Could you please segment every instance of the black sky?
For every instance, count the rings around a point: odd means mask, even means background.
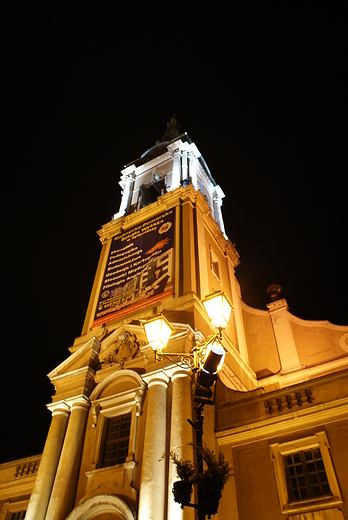
[[[101,246],[95,232],[118,210],[120,198],[119,171],[161,138],[172,115],[176,114],[182,127],[201,150],[214,178],[226,194],[223,210],[227,235],[235,242],[242,261],[237,271],[245,303],[265,310],[267,285],[279,282],[293,314],[304,319],[328,320],[338,325],[348,324],[347,235],[348,221],[347,186],[347,98],[348,4],[343,1],[237,1],[220,5],[212,2],[158,3],[82,2],[2,2],[1,10],[4,153],[2,157],[3,291],[2,333],[3,355],[1,386],[3,407],[0,461],[41,453],[51,416],[45,407],[54,391],[45,375],[66,358],[74,338],[80,334]]]

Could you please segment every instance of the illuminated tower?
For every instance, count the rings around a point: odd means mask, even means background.
[[[172,501],[171,488],[174,477],[173,470],[161,456],[171,448],[191,459],[192,451],[186,444],[193,440],[193,431],[186,419],[192,418],[191,375],[189,367],[176,365],[167,361],[155,362],[154,352],[146,343],[142,321],[161,311],[176,329],[169,344],[178,352],[190,352],[195,344],[213,331],[200,303],[201,297],[223,288],[232,301],[237,298],[238,288],[234,276],[234,268],[238,263],[238,254],[226,236],[221,209],[223,192],[214,180],[199,150],[186,134],[180,134],[178,122],[172,118],[162,139],[135,161],[126,166],[121,175],[122,198],[118,213],[99,232],[102,250],[81,336],[75,340],[70,357],[48,375],[57,390],[51,403],[52,422],[27,516],[36,520],[47,518],[63,520],[80,503],[79,507],[118,514],[120,518],[132,518],[138,509],[139,519],[167,518],[192,517],[193,511],[184,512]],[[246,354],[243,342],[238,346],[238,329],[234,319],[226,335],[227,345]],[[234,373],[226,370],[226,378],[246,388]]]
[[[346,345],[348,329],[327,324],[320,328],[290,315],[285,300],[279,299],[270,304],[268,310],[252,309],[243,303],[234,270],[239,264],[238,252],[226,235],[221,208],[224,193],[214,180],[199,150],[186,133],[181,134],[177,121],[173,117],[162,140],[125,167],[121,174],[122,199],[119,210],[99,232],[102,249],[81,334],[70,348],[70,356],[48,375],[56,391],[51,403],[52,421],[26,516],[26,520],[104,519],[175,520],[195,518],[195,509],[180,507],[173,499],[174,467],[163,454],[173,451],[180,457],[193,460],[194,433],[191,424],[194,412],[192,389],[194,379],[189,364],[158,358],[146,339],[143,324],[157,314],[162,313],[174,328],[167,349],[186,356],[214,331],[200,301],[208,294],[223,290],[234,306],[232,317],[222,336],[226,357],[216,390],[216,406],[206,407],[204,441],[214,450],[222,449],[231,465],[235,465],[244,483],[240,488],[236,477],[227,484],[221,503],[221,518],[269,518],[269,508],[249,499],[247,481],[252,482],[254,492],[267,486],[274,514],[278,514],[279,505],[269,446],[273,446],[279,500],[286,505],[286,481],[282,474],[281,448],[275,446],[289,433],[279,417],[307,408],[320,425],[320,410],[314,409],[316,391],[305,381],[347,370],[348,359]],[[335,402],[324,417],[338,423],[337,401],[347,408],[344,387],[329,382],[324,397]],[[331,508],[341,500],[337,480],[330,473]],[[326,438],[310,431],[312,446],[325,445]],[[297,441],[306,424],[293,415]],[[249,472],[251,454],[255,446],[255,457],[260,459]],[[257,469],[264,473],[258,486],[253,484]],[[310,372],[310,356],[315,357],[316,369]],[[244,464],[238,465],[237,454]],[[253,448],[243,450],[250,442]]]

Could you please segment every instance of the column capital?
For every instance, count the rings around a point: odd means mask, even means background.
[[[276,300],[267,304],[267,308],[268,308],[270,312],[272,312],[284,309],[287,310],[289,309],[286,299],[282,298],[283,299]]]
[[[67,403],[70,405],[71,411],[78,409],[89,410],[91,404],[89,398],[83,395],[79,395],[81,396],[74,396],[74,397],[67,400]]]
[[[166,374],[170,375],[171,380],[174,381],[177,379],[182,378],[187,378],[191,379],[192,375],[192,372],[190,368],[179,367],[177,366],[165,371],[168,373]]]
[[[181,157],[182,151],[180,147],[179,147],[177,143],[173,143],[173,145],[168,146],[168,150],[169,149],[172,156],[173,157],[178,156],[176,157]]]
[[[67,417],[69,416],[70,412],[70,406],[64,401],[59,401],[61,402],[57,402],[46,404],[47,408],[51,411],[53,417],[57,415],[63,415]]]
[[[79,395],[57,402],[50,403],[46,405],[48,409],[52,412],[52,415],[64,414],[68,416],[72,410],[78,408],[88,410],[90,406],[90,402],[89,398],[83,395]]]
[[[147,383],[149,389],[152,386],[156,385],[160,385],[166,388],[167,388],[170,379],[168,375],[162,370],[150,373],[143,376],[142,376],[144,381]]]

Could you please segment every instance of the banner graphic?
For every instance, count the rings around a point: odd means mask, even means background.
[[[174,247],[175,209],[171,209],[116,236],[112,240],[98,300],[93,327],[110,321],[146,306],[154,304],[173,295],[173,269]]]

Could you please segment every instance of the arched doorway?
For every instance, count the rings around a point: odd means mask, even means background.
[[[87,500],[75,508],[68,516],[66,520],[135,520],[135,516],[129,506],[119,497],[112,495],[98,495]]]

